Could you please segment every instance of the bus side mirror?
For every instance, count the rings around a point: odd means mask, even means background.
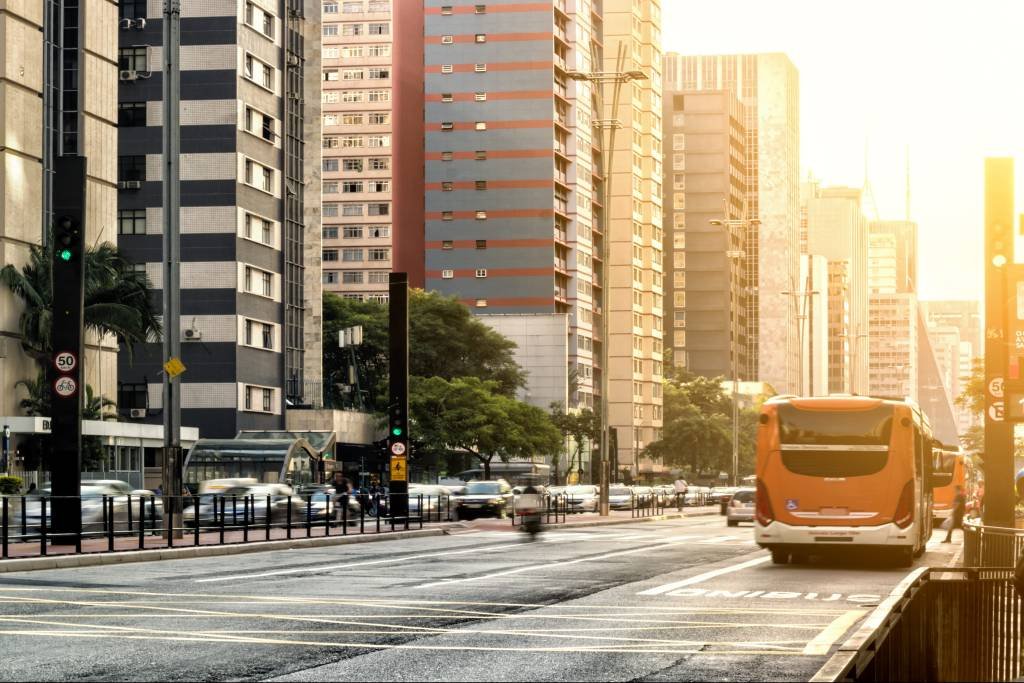
[[[931,489],[947,486],[952,483],[953,476],[953,472],[937,472],[933,471],[929,476],[928,483]]]

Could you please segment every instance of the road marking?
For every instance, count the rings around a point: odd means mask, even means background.
[[[247,574],[239,574],[210,578],[193,580],[197,583],[208,583],[270,577],[294,574],[324,572],[339,569],[397,563],[406,561],[437,557],[445,557],[470,553],[495,552],[512,548],[522,548],[520,543],[506,545],[487,548],[475,548],[458,551],[446,551],[388,558],[377,560],[354,562],[330,565],[323,565],[262,572]]]
[[[740,537],[729,535],[722,536],[717,536],[698,541],[699,544],[717,544],[732,541],[738,541],[745,540]]]
[[[816,636],[812,641],[807,644],[803,650],[803,655],[827,655],[833,646],[843,634],[866,614],[868,610],[850,610],[837,617],[834,621]]]
[[[764,556],[738,564],[706,572],[684,580],[667,584],[636,593],[645,596],[663,594],[680,588],[697,584],[719,576],[739,571],[762,564],[771,560],[771,556]]]
[[[647,551],[653,551],[665,548],[679,546],[679,541],[648,546],[643,546],[623,551],[619,551],[565,561],[526,566],[479,576],[456,579],[445,579],[415,586],[416,589],[440,586],[448,586],[460,583],[474,582],[539,570],[544,569],[554,569],[591,561],[595,561]]]

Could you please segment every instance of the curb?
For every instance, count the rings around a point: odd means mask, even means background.
[[[543,525],[545,530],[556,529],[567,529],[584,527],[628,524],[642,522],[651,522],[682,519],[694,517],[718,515],[717,507],[714,511],[702,511],[688,514],[686,513],[676,513],[626,519],[590,520],[578,522],[569,522]]]
[[[102,553],[93,553],[4,560],[0,561],[0,574],[7,573],[79,567],[88,567],[112,564],[195,558],[321,547],[446,535],[446,528],[437,528],[362,535],[347,535],[227,544]]]

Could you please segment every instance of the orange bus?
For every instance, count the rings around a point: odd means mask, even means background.
[[[952,513],[956,486],[960,486],[965,496],[968,495],[967,481],[968,481],[967,471],[970,466],[970,462],[967,456],[945,446],[938,454],[938,461],[935,466],[942,472],[949,472],[951,476],[951,482],[945,486],[934,488],[933,514],[936,519],[944,519],[950,517]]]
[[[845,395],[813,398],[779,396],[762,405],[757,441],[756,468],[755,539],[758,545],[771,551],[773,563],[804,562],[809,555],[835,549],[865,546],[896,557],[905,567],[923,553],[932,530],[932,487],[948,483],[951,476],[934,472],[932,454],[934,442],[926,416],[914,402]]]

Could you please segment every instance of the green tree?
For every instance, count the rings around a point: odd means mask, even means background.
[[[467,307],[455,298],[414,289],[410,293],[410,376],[439,377],[449,380],[461,377],[473,377],[496,383],[498,393],[510,397],[526,383],[526,375],[513,358],[515,344],[473,316]],[[323,306],[325,347],[324,374],[333,384],[342,383],[348,363],[347,350],[337,348],[338,332],[345,328],[357,325],[363,326],[363,343],[356,351],[361,386],[369,393],[369,408],[379,410],[386,408],[388,364],[388,307],[383,304],[343,299],[331,293],[325,293]]]
[[[459,377],[449,380],[437,376],[427,378],[413,377],[410,395],[410,409],[417,445],[425,451],[439,454],[454,450],[467,452],[483,465],[486,478],[490,478],[490,467],[495,456],[504,463],[510,460],[554,453],[560,446],[560,434],[544,411],[502,394],[500,382],[472,377]]]
[[[143,342],[162,331],[150,293],[151,285],[146,276],[120,255],[116,247],[107,242],[86,250],[84,257],[85,284],[84,289],[84,318],[86,330],[115,336],[130,355],[134,344]],[[42,366],[48,362],[51,352],[52,300],[51,277],[51,253],[49,247],[31,246],[29,260],[20,270],[10,263],[0,270],[0,281],[22,300],[24,308],[19,320],[22,349]]]
[[[564,447],[566,439],[571,439],[574,445],[569,457],[566,469],[566,474],[572,471],[574,467],[582,465],[582,454],[585,447],[593,444],[599,440],[601,433],[600,416],[590,409],[583,409],[577,412],[565,412],[564,408],[559,402],[551,405],[551,421],[561,434],[562,438],[562,445],[553,457],[552,464],[554,471],[554,480],[556,485],[560,484],[560,455]]]
[[[955,399],[955,404],[960,407],[964,407],[970,410],[974,415],[979,417],[984,414],[986,385],[984,358],[974,358],[972,361],[970,375],[960,378],[963,385],[961,392]]]

